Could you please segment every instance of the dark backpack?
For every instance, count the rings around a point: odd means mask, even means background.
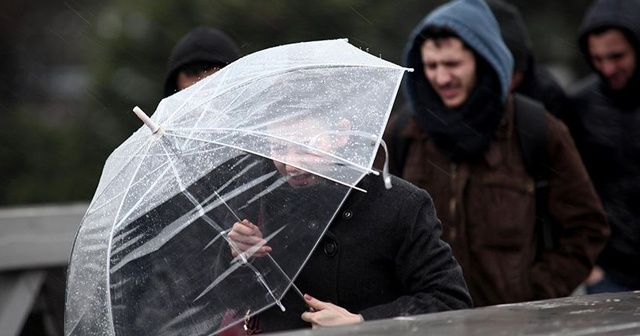
[[[544,114],[546,109],[540,102],[519,94],[514,94],[515,106],[514,124],[519,138],[525,166],[528,172],[535,182],[536,212],[536,229],[539,237],[538,246],[540,251],[553,249],[556,245],[560,226],[550,213],[548,208],[549,198],[550,155],[548,151],[547,126]],[[394,123],[391,139],[394,154],[392,158],[398,172],[402,173],[411,140],[401,135],[409,119],[411,113],[407,110],[402,110]]]

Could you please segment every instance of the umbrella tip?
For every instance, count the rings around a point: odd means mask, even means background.
[[[155,134],[158,130],[160,128],[159,125],[149,118],[147,114],[140,108],[136,105],[133,109],[133,111],[143,122],[146,126],[150,128],[151,132]]]

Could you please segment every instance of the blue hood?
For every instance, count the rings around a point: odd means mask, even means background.
[[[506,102],[510,87],[513,65],[513,58],[501,37],[500,29],[497,22],[490,9],[484,0],[456,0],[441,6],[429,14],[415,27],[405,48],[405,54],[404,61],[406,66],[416,69],[407,76],[407,85],[411,86],[413,82],[423,82],[425,77],[422,64],[420,50],[423,40],[420,36],[427,26],[447,27],[453,31],[470,47],[480,56],[486,60],[495,71],[499,79],[502,101]],[[410,87],[408,93],[410,100],[415,93]]]

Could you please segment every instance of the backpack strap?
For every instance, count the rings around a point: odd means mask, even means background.
[[[555,238],[559,229],[548,209],[549,199],[550,155],[548,149],[547,124],[545,118],[545,107],[539,102],[519,94],[514,94],[515,108],[514,123],[523,155],[523,161],[528,172],[535,182],[536,212],[537,219],[536,224],[539,237],[539,248],[546,250],[553,249],[557,243]]]

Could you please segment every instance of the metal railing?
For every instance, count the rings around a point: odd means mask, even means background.
[[[64,270],[67,266],[76,233],[88,204],[79,204],[0,208],[0,334],[4,336],[35,335],[28,332],[28,317],[38,308],[45,317],[44,325],[37,335],[48,336],[62,336],[62,312],[64,308]],[[516,335],[530,334],[543,335],[567,334],[576,335],[640,335],[640,292],[627,292],[595,295],[579,295],[558,299],[523,303],[366,322],[360,325],[325,329],[295,331],[285,334],[290,336],[335,335],[405,335],[439,334],[446,335],[484,335],[493,334]],[[52,275],[57,277],[52,300],[42,299]]]
[[[39,313],[45,321],[42,326],[42,335],[53,336],[60,334],[62,314],[64,306],[64,270],[68,263],[74,239],[88,204],[79,204],[31,206],[0,208],[0,328],[2,335],[13,336],[23,334],[23,329],[30,326],[26,325],[29,315],[36,309],[42,310]],[[42,292],[51,282],[46,280],[54,273],[59,281],[53,283],[55,296],[54,302],[41,298]],[[50,288],[47,294],[52,294]]]

